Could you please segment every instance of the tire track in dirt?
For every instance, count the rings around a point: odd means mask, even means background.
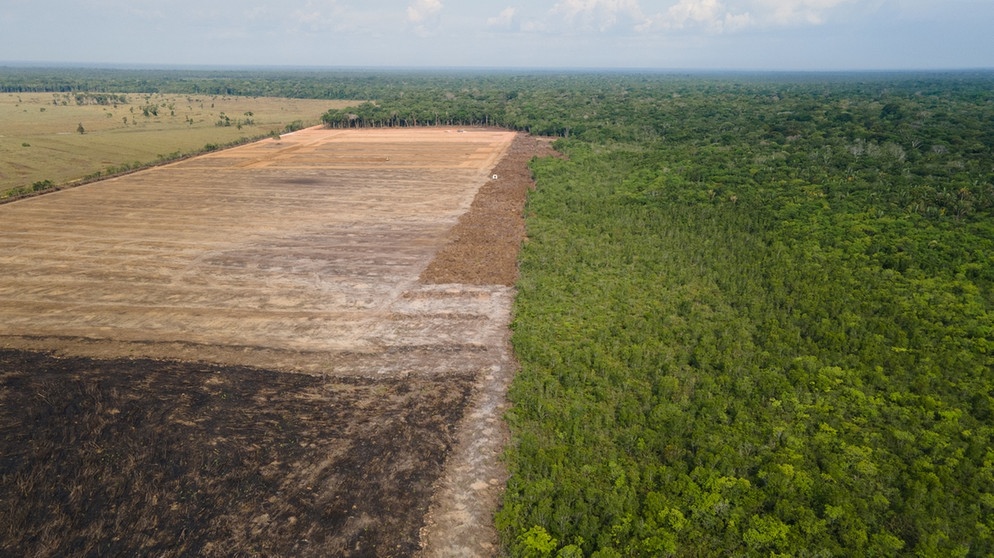
[[[506,394],[517,368],[510,342],[509,322],[514,293],[513,286],[518,277],[517,256],[525,236],[524,207],[528,191],[535,186],[528,165],[532,158],[555,155],[547,139],[518,135],[505,157],[493,170],[491,180],[480,188],[469,211],[463,215],[450,234],[450,241],[435,257],[420,277],[422,281],[430,284],[488,285],[503,296],[503,338],[496,361],[478,375],[473,397],[457,430],[457,443],[447,462],[422,532],[420,558],[471,557],[497,556],[499,540],[492,521],[508,477],[501,456],[510,436],[502,417],[507,409]]]

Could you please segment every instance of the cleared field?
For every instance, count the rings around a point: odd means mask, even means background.
[[[125,94],[126,103],[110,101],[106,105],[77,103],[74,93],[21,93],[17,94],[0,94],[0,194],[12,188],[27,186],[44,179],[60,184],[112,168],[152,163],[178,152],[185,153],[203,148],[207,144],[223,145],[243,138],[261,136],[276,131],[295,121],[308,125],[318,124],[321,114],[332,108],[342,108],[355,103],[348,101],[198,95],[142,94]]]
[[[466,335],[466,324],[485,319],[501,295],[488,292],[459,294],[417,285],[417,279],[514,135],[493,131],[348,132],[308,129],[276,141],[269,140],[118,178],[0,207],[4,231],[0,238],[0,336],[75,338],[94,346],[92,356],[128,356],[133,351],[160,357],[188,357],[188,346],[204,359],[205,346],[216,352],[207,360],[313,371],[327,370],[327,354],[344,351],[372,353],[446,342],[469,348],[482,342]],[[434,323],[429,341],[409,318],[411,312]],[[459,300],[460,312],[434,307],[436,301]]]
[[[17,553],[76,552],[230,555],[232,550],[278,555],[410,555],[424,542],[424,555],[488,555],[495,540],[486,522],[502,482],[498,464],[503,389],[514,367],[506,341],[512,289],[501,284],[428,283],[419,278],[453,234],[483,184],[499,194],[507,179],[490,177],[517,137],[504,131],[442,129],[337,131],[315,128],[105,181],[0,206],[0,407],[2,486],[0,490],[0,550]],[[517,180],[526,179],[528,151],[516,158]],[[52,463],[76,463],[75,477]],[[140,490],[140,506],[127,491]]]

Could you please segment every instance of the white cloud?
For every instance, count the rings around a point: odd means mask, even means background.
[[[716,33],[729,32],[750,27],[766,28],[821,25],[828,22],[833,12],[845,4],[853,4],[859,0],[676,0],[664,12],[648,17],[650,23],[638,29],[643,31],[662,30],[701,29]]]
[[[513,7],[507,7],[496,16],[488,18],[486,22],[488,27],[499,27],[503,28],[510,27],[512,24],[517,11],[517,9]]]
[[[288,10],[285,6],[278,11],[268,8],[253,16],[256,21],[268,19],[273,22],[282,21],[289,32],[294,33],[300,32],[319,35],[331,32],[357,34],[373,33],[387,17],[386,14],[368,10],[354,10],[346,7],[333,0],[308,0],[298,3],[297,9]]]
[[[552,7],[552,14],[561,15],[570,26],[583,30],[594,30],[605,31],[617,27],[622,20],[631,23],[632,28],[646,24],[648,20],[640,6],[638,0],[562,0]]]
[[[749,26],[753,21],[753,17],[749,11],[733,12],[722,0],[680,0],[664,13],[653,17],[651,26],[646,28],[669,29],[702,28],[712,32],[721,32],[730,31]]]
[[[277,7],[264,0],[214,0],[211,6],[221,2],[238,1],[245,5],[242,20],[254,28],[269,29],[272,36],[293,37],[298,34],[339,38],[343,36],[374,38],[379,45],[385,35],[398,36],[398,29],[412,30],[418,35],[427,35],[434,16],[443,8],[442,0],[408,0],[402,3],[392,2],[360,2],[336,0],[285,0]],[[239,22],[238,18],[219,13],[214,18],[222,20],[226,17]]]
[[[695,23],[712,24],[721,20],[722,16],[725,11],[725,7],[717,0],[680,0],[679,3],[669,8],[667,12],[667,22],[676,27],[683,27],[689,23]]]
[[[730,13],[724,13],[724,18],[720,26],[721,31],[732,31],[752,26],[754,21],[752,15],[748,12],[736,14]]]
[[[757,8],[767,22],[776,25],[785,25],[804,24],[819,25],[826,22],[826,13],[843,4],[852,2],[855,0],[756,0]]]
[[[409,21],[416,23],[420,23],[441,10],[444,4],[439,0],[415,0],[407,9],[407,14]]]

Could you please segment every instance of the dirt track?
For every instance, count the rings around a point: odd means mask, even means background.
[[[521,237],[520,207],[530,179],[525,165],[532,154],[549,154],[545,143],[503,131],[439,129],[339,131],[310,130],[80,188],[0,206],[0,348],[6,348],[0,364],[0,524],[0,551],[40,555],[61,555],[113,541],[119,551],[228,555],[222,549],[278,555],[406,556],[486,556],[496,551],[490,517],[504,481],[499,464],[504,390],[514,370],[507,339],[516,248]],[[148,505],[129,516],[97,506],[80,513],[78,496],[108,499],[102,490],[141,467],[164,467],[162,483],[125,479],[159,503],[184,486],[203,496],[194,507]],[[49,493],[42,488],[73,472],[46,470],[54,454],[89,470],[75,484]],[[204,474],[204,459],[172,462],[169,454],[209,455],[221,443],[231,476]],[[146,522],[140,538],[120,524],[138,516]],[[139,455],[150,439],[161,441],[164,453]],[[152,415],[121,412],[148,399]],[[241,500],[228,501],[233,486],[253,486]],[[193,541],[181,551],[168,547],[181,533]],[[106,455],[136,456],[106,469]],[[64,417],[72,415],[92,428],[69,428]],[[186,439],[159,435],[186,427]],[[24,416],[35,416],[35,431],[24,428]],[[244,422],[277,425],[244,431]],[[104,437],[109,429],[133,434]],[[75,542],[57,539],[75,531]],[[3,508],[26,514],[5,517]]]

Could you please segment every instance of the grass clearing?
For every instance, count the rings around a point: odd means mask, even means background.
[[[291,123],[306,126],[320,123],[320,115],[331,108],[342,108],[356,103],[351,101],[174,94],[148,94],[106,95],[102,100],[108,104],[97,104],[98,94],[80,98],[73,93],[0,93],[0,198],[7,197],[13,189],[30,188],[32,184],[45,181],[62,184],[95,174],[139,167],[202,149],[208,144],[221,145],[282,131]],[[118,102],[123,96],[127,103]]]

